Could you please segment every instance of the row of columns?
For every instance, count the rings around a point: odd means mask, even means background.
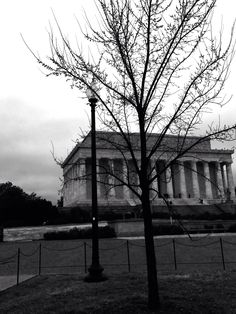
[[[226,192],[227,190],[230,196],[234,196],[234,185],[231,164],[227,163],[214,162],[215,176],[214,178],[211,177],[209,163],[204,161],[200,163],[192,160],[187,161],[189,167],[186,167],[186,161],[178,161],[178,163],[174,169],[169,167],[162,176],[153,181],[153,190],[157,191],[161,194],[165,194],[171,198],[175,197],[188,198],[202,198],[213,199],[215,194],[219,198],[227,197]],[[91,172],[88,159],[80,159],[78,163],[72,167],[68,175],[68,189],[70,189],[71,197],[77,197],[81,200],[91,198],[90,187],[90,180],[88,180],[88,173]],[[98,190],[98,198],[104,198],[104,189],[107,189],[107,197],[111,198],[128,199],[132,198],[133,196],[128,187],[122,186],[111,188],[116,184],[114,176],[107,176],[107,186],[101,183],[102,179],[99,177],[101,172],[99,163],[99,159],[97,164],[98,182],[97,186]],[[128,176],[126,163],[121,159],[116,161],[112,159],[107,159],[107,165],[112,173],[120,172],[125,180]],[[154,176],[158,171],[158,162],[153,160],[151,166],[156,171],[152,171]],[[202,169],[200,174],[198,165],[201,164]],[[120,161],[120,169],[117,168],[117,162]],[[191,185],[191,193],[189,193],[189,186],[186,185]],[[213,194],[214,187],[215,185],[215,190]]]
[[[173,169],[167,168],[164,178],[160,178],[156,180],[157,182],[154,182],[154,190],[156,186],[158,186],[158,190],[167,195],[171,198],[176,197],[176,192],[177,188],[175,185],[178,185],[178,191],[179,197],[184,198],[197,198],[204,197],[202,198],[213,199],[215,195],[216,198],[233,197],[235,196],[233,175],[231,165],[231,163],[225,163],[215,162],[210,164],[215,165],[215,169],[214,178],[210,173],[210,167],[208,162],[197,162],[192,160],[187,162],[191,165],[188,168],[183,161],[178,161],[178,173],[179,179],[177,184],[174,179],[175,175]],[[166,190],[162,191],[160,182],[157,180],[166,182]],[[202,172],[199,171],[197,164],[202,164]],[[189,186],[187,189],[187,184],[191,185],[191,195],[189,192]],[[186,179],[187,175],[187,169],[191,175],[189,175],[188,180]]]

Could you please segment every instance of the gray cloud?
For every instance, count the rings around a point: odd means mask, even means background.
[[[47,119],[44,112],[23,103],[15,99],[0,100],[1,111],[0,120],[0,145],[1,149],[0,154],[0,182],[10,181],[17,185],[21,186],[26,192],[34,192],[55,202],[58,197],[58,191],[60,188],[60,182],[59,178],[62,174],[60,167],[55,162],[51,153],[52,149],[51,140],[55,147],[55,156],[64,159],[74,144],[71,139],[74,137],[79,125],[84,122],[77,119],[72,120],[66,119]]]

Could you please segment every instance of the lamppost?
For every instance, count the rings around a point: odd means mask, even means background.
[[[104,268],[100,265],[99,258],[99,250],[98,227],[98,216],[97,193],[97,177],[96,154],[96,133],[95,116],[95,112],[96,104],[98,100],[97,96],[98,94],[98,88],[93,78],[91,85],[91,88],[87,88],[86,94],[88,98],[91,109],[91,152],[92,180],[92,264],[88,269],[89,273],[84,280],[88,282],[97,282],[106,280],[107,278],[103,273]]]

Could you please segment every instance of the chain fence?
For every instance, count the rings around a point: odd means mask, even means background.
[[[86,273],[91,262],[92,250],[92,244],[90,240],[84,241],[79,240],[68,243],[65,239],[65,241],[48,241],[36,242],[28,248],[25,244],[24,247],[18,247],[14,253],[7,256],[1,257],[1,252],[2,244],[0,247],[0,290],[4,290],[9,284],[4,285],[4,280],[11,279],[11,285],[17,285],[21,282],[31,277],[49,274],[63,274]],[[208,271],[217,269],[224,270],[229,270],[236,269],[236,242],[231,241],[220,237],[213,241],[204,241],[206,240],[193,241],[175,238],[162,241],[155,239],[155,250],[157,267],[158,271],[185,271],[205,269]],[[143,240],[118,240],[115,246],[114,241],[101,241],[99,251],[101,264],[107,273],[112,272],[129,272],[146,271],[146,263],[145,244]],[[70,247],[70,243],[77,244]]]

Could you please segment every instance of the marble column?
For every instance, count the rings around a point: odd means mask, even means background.
[[[203,162],[204,179],[205,185],[206,198],[208,199],[212,199],[213,197],[212,188],[210,179],[210,175],[209,164],[208,162]]]
[[[74,175],[74,165],[72,164],[70,172],[70,176],[71,190],[71,196],[73,200],[74,198],[74,188],[75,184]]]
[[[141,193],[140,184],[139,176],[137,172],[136,177],[137,186],[138,186],[136,190],[137,191],[140,193]],[[141,160],[137,160],[138,169],[141,170]],[[150,194],[149,197],[150,199]]]
[[[123,166],[123,180],[124,182],[128,182],[128,175],[127,164],[125,163],[128,163],[128,160],[122,160]],[[123,191],[124,199],[130,199],[130,192],[129,188],[125,185],[123,187]]]
[[[73,182],[74,180],[74,197],[77,198],[78,198],[79,185],[78,174],[79,167],[78,166],[78,162],[76,162],[73,167],[74,167]]]
[[[225,170],[225,166],[222,162],[221,167],[221,173],[222,175],[223,189],[225,195],[227,187],[226,183]]]
[[[197,165],[196,161],[191,161],[191,166],[192,180],[193,196],[195,198],[199,198],[200,196],[200,191],[198,177]]]
[[[74,194],[74,198],[77,198],[78,200],[79,196],[79,179],[78,181],[79,177],[79,168],[78,161],[74,163],[73,168],[74,168],[73,173],[74,188],[73,192]]]
[[[82,199],[86,199],[86,181],[87,183],[86,176],[86,166],[85,159],[80,159],[79,162],[79,194],[79,198]]]
[[[173,187],[172,174],[171,167],[168,167],[166,170],[166,191],[169,197],[172,198],[173,198]]]
[[[78,180],[79,178],[79,159],[75,164],[75,179]]]
[[[112,175],[114,172],[114,161],[111,159],[109,159],[109,170],[111,174],[109,174],[108,178],[109,188],[108,186],[109,190],[109,196],[114,198],[115,196],[115,183],[114,176]]]
[[[155,198],[158,197],[159,189],[158,180],[157,178],[153,180],[151,187],[152,191],[151,192],[151,198]],[[153,177],[157,175],[156,168],[156,160],[151,160],[151,177]]]
[[[216,162],[216,172],[217,188],[217,193],[221,199],[222,198],[224,197],[224,187],[223,183],[222,168],[220,162]]]
[[[234,184],[233,175],[232,170],[231,163],[226,163],[226,167],[227,181],[228,189],[230,193],[230,198],[235,197]]]
[[[179,171],[180,185],[180,189],[181,197],[183,198],[187,198],[186,182],[185,178],[185,174],[184,163],[181,161],[177,162],[179,163]]]
[[[66,181],[66,186],[67,190],[68,198],[71,199],[71,188],[72,190],[71,183],[71,168],[69,168],[66,173],[65,177]],[[69,165],[68,167],[70,167]]]
[[[74,181],[73,170],[73,166],[72,164],[70,171],[70,179],[71,193],[71,198],[74,199]]]

